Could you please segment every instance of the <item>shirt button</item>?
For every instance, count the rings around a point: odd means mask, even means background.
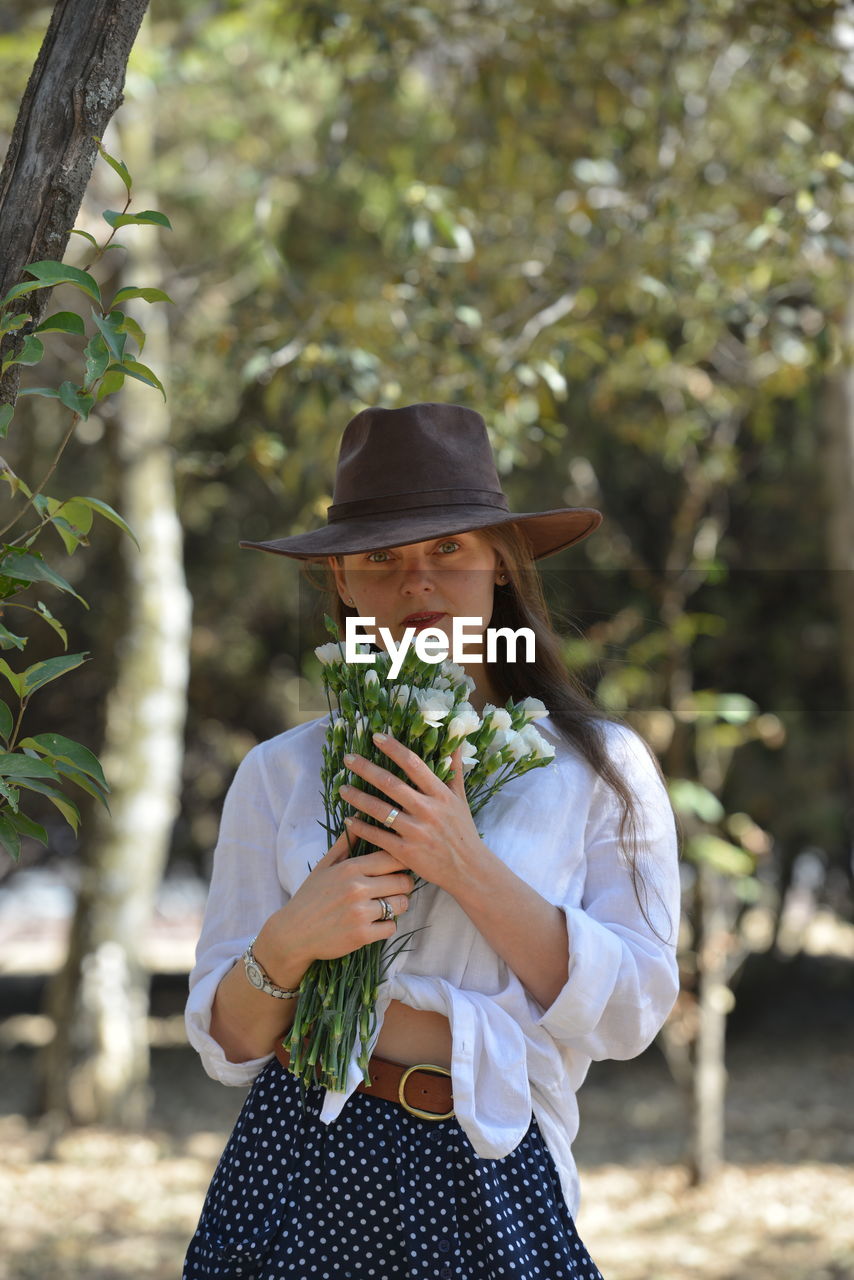
[[[450,1242],[444,1238],[440,1240],[438,1245],[439,1251],[445,1253],[450,1249]]]

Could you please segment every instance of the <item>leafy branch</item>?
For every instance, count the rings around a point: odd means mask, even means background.
[[[33,367],[45,358],[45,337],[57,333],[84,340],[82,376],[63,381],[59,387],[35,386],[22,389],[18,396],[39,396],[57,400],[70,412],[67,424],[48,470],[32,487],[0,457],[0,478],[7,483],[18,506],[0,532],[0,620],[11,608],[34,614],[53,630],[67,651],[67,631],[38,595],[45,585],[87,603],[34,545],[47,527],[52,525],[69,555],[86,545],[97,514],[137,541],[124,519],[104,501],[93,496],[55,497],[45,492],[76,429],[106,397],[119,391],[129,377],[166,394],[159,377],[139,359],[145,344],[145,331],[136,319],[125,312],[124,305],[137,298],[149,303],[173,301],[159,288],[124,286],[107,301],[91,270],[110,249],[123,247],[113,239],[121,227],[152,224],[172,229],[168,217],[154,209],[131,214],[132,178],[125,164],[109,154],[98,140],[100,154],[121,179],[127,196],[122,210],[102,212],[110,232],[102,244],[88,230],[72,229],[96,250],[85,269],[48,259],[29,264],[26,279],[12,287],[0,301],[0,378],[14,366]],[[0,657],[0,678],[12,691],[11,703],[0,698],[0,843],[13,858],[19,858],[23,836],[48,844],[45,828],[21,811],[27,792],[47,797],[76,833],[79,827],[80,811],[62,790],[70,782],[106,806],[109,787],[96,757],[87,747],[55,733],[21,736],[32,696],[47,684],[68,674],[88,659],[87,653],[65,654],[16,670]],[[37,291],[59,285],[72,286],[89,302],[80,310],[57,311],[36,326],[24,300]],[[0,622],[0,649],[23,652],[29,640]],[[0,404],[0,439],[6,438],[15,413],[15,404]],[[26,590],[37,594],[35,605],[16,598]]]

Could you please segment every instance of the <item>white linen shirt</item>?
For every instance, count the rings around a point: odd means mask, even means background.
[[[489,848],[566,916],[569,946],[568,980],[550,1008],[542,1009],[449,893],[427,882],[413,894],[397,935],[418,929],[397,956],[379,990],[372,1050],[391,999],[448,1016],[452,1035],[452,1083],[455,1113],[477,1156],[498,1159],[510,1153],[525,1135],[533,1111],[556,1165],[570,1214],[577,1216],[580,1192],[571,1146],[578,1129],[577,1093],[592,1060],[632,1058],[649,1046],[673,1005],[679,988],[675,946],[680,904],[677,834],[668,796],[641,737],[629,728],[603,720],[607,751],[636,793],[641,833],[636,858],[646,886],[646,912],[666,941],[656,937],[641,913],[618,837],[620,810],[616,795],[546,716],[536,726],[556,748],[553,762],[507,782],[476,816],[475,825]],[[208,1074],[228,1085],[249,1085],[273,1056],[231,1063],[209,1033],[212,1002],[218,985],[271,914],[289,900],[327,847],[320,786],[321,756],[328,715],[293,728],[253,748],[241,763],[225,800],[207,904],[186,1006],[186,1031]],[[321,1121],[332,1123],[362,1078],[354,1054],[345,1091],[325,1093]]]

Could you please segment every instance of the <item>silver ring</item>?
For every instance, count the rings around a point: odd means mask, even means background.
[[[396,918],[393,910],[388,900],[384,898],[379,898],[377,901],[379,902],[382,908],[382,914],[377,922],[385,922]]]
[[[391,828],[396,819],[399,815],[400,811],[397,807],[393,807],[387,816],[383,821],[387,827]]]

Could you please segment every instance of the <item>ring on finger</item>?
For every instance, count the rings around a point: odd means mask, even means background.
[[[393,806],[384,820],[383,818],[383,823],[390,829],[401,812],[399,809]]]
[[[395,919],[397,918],[388,899],[383,897],[378,899],[378,901],[382,909],[382,914],[377,922],[384,922]]]

